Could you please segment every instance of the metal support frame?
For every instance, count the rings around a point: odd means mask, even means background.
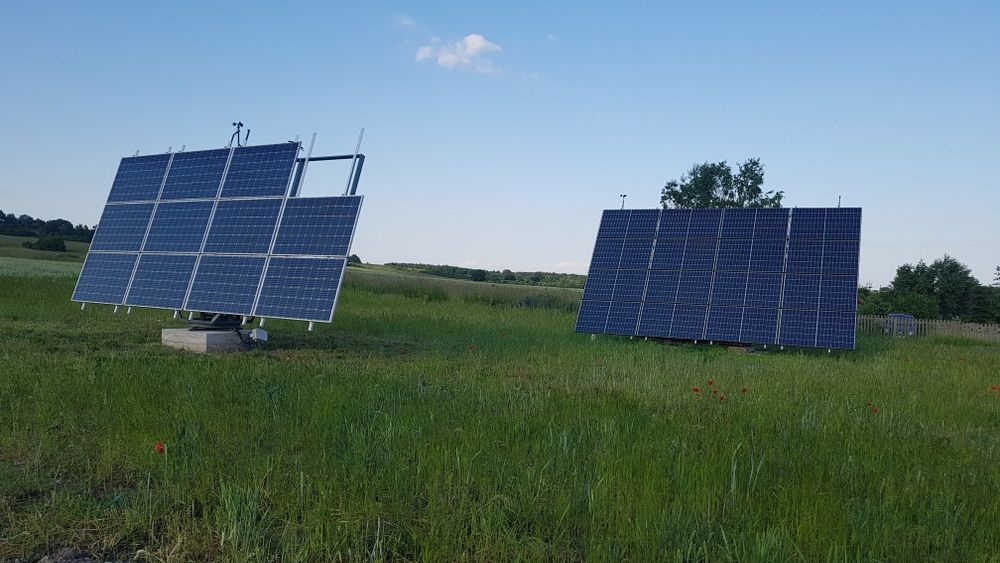
[[[290,197],[298,197],[304,173],[304,169],[307,162],[312,162],[356,159],[351,179],[349,193],[344,195],[356,195],[356,193],[365,159],[365,154],[357,153],[359,154],[336,155],[309,157],[308,158],[302,157],[296,159],[296,166],[294,178],[292,183],[293,187],[290,193]]]

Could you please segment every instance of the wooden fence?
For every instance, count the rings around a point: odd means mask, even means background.
[[[918,320],[913,321],[913,336],[919,337],[926,336],[957,336],[1000,342],[1000,325],[994,324],[988,324],[966,323],[958,321],[934,320]],[[857,319],[857,333],[862,334],[884,334],[892,332],[887,327],[888,317],[882,316],[859,315]]]

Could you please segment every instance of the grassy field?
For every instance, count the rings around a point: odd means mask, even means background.
[[[8,257],[38,260],[57,261],[80,262],[84,260],[89,245],[85,243],[72,241],[66,241],[67,252],[48,251],[31,249],[23,247],[24,242],[38,240],[34,237],[25,237],[0,235],[0,257]]]
[[[79,308],[68,301],[75,277],[0,268],[0,559],[34,558],[68,549],[109,559],[266,561],[273,560],[755,560],[996,561],[1000,550],[1000,394],[1000,346],[971,341],[862,339],[856,353],[779,352],[745,355],[705,346],[676,346],[573,334],[577,292],[409,278],[371,269],[351,270],[334,323],[309,334],[302,323],[270,322],[271,350],[207,357],[163,349],[158,330],[176,324],[165,311],[113,316],[108,307]]]

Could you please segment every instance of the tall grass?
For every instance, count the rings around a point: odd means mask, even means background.
[[[962,340],[897,340],[864,337],[853,354],[794,351],[742,355],[707,346],[666,346],[644,341],[573,334],[574,312],[564,307],[516,307],[513,293],[491,301],[482,284],[433,286],[349,275],[334,323],[309,334],[301,323],[269,322],[273,348],[263,352],[202,356],[164,349],[158,331],[174,324],[166,313],[146,311],[116,316],[101,306],[81,311],[68,301],[74,279],[0,276],[0,559],[41,557],[67,547],[107,558],[325,561],[355,559],[899,560],[990,560],[1000,546],[999,398],[989,387],[1000,382],[1000,346]],[[153,451],[157,440],[166,444],[164,456]]]

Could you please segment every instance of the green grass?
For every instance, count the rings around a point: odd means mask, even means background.
[[[80,308],[68,301],[74,278],[0,275],[0,558],[36,558],[70,548],[105,558],[258,560],[461,559],[978,561],[996,560],[1000,542],[1000,399],[989,387],[1000,382],[1000,346],[965,340],[862,339],[855,353],[790,352],[743,355],[708,346],[677,346],[574,334],[570,293],[535,302],[539,288],[496,294],[478,284],[390,276],[352,269],[334,323],[309,334],[302,323],[268,322],[273,344],[269,351],[208,357],[163,349],[158,330],[176,324],[165,311],[114,316],[107,307]],[[709,392],[709,378],[727,397],[721,402]],[[157,440],[166,444],[165,456],[153,452]]]
[[[86,255],[89,244],[80,242],[70,241],[65,241],[67,252],[48,251],[31,249],[23,247],[23,242],[36,241],[37,237],[24,237],[4,235],[0,235],[0,258],[6,257],[38,260],[82,262]]]

